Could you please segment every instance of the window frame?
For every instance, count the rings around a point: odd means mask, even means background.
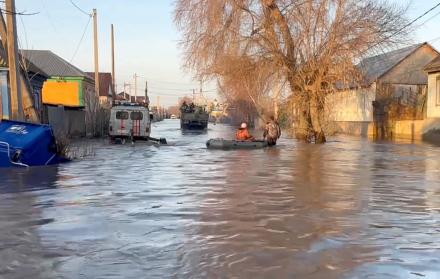
[[[130,117],[130,115],[128,111],[124,111],[120,110],[122,111],[116,111],[115,119],[116,118],[118,120],[128,120]],[[123,114],[127,116],[123,118],[121,117],[119,117],[121,116],[119,115],[123,113]]]
[[[440,73],[438,76],[437,74],[436,81],[435,91],[436,95],[435,95],[436,97],[436,101],[435,99],[436,106],[440,106]]]
[[[131,111],[130,114],[130,119],[133,121],[142,121],[143,119],[143,113],[140,111]],[[140,118],[136,119],[132,118],[134,117],[132,116],[136,114],[136,115],[140,115]]]

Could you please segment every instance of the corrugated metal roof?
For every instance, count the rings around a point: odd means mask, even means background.
[[[361,61],[358,65],[358,67],[363,74],[364,75],[364,79],[367,84],[370,84],[383,75],[389,71],[412,53],[419,48],[425,44],[418,44],[403,48],[386,53],[379,55],[367,58]]]
[[[22,50],[21,52],[25,59],[31,63],[33,67],[40,70],[44,75],[51,77],[57,76],[66,77],[83,77],[90,78],[87,74],[82,71],[59,56],[48,50]]]
[[[438,57],[431,61],[424,69],[425,71],[429,73],[436,72],[440,72],[440,56],[438,56]]]

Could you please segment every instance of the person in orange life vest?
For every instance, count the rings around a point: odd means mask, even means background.
[[[254,139],[255,138],[251,135],[250,134],[247,128],[247,124],[246,123],[242,123],[239,129],[237,130],[236,135],[236,140],[243,141],[253,141]]]

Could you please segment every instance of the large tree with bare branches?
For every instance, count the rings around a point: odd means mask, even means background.
[[[399,42],[406,32],[402,28],[405,24],[405,9],[379,0],[177,0],[175,11],[175,20],[182,33],[182,45],[185,56],[185,66],[196,73],[197,77],[203,79],[217,79],[234,96],[242,99],[244,94],[258,106],[257,99],[273,94],[273,88],[283,81],[287,82],[290,95],[300,110],[296,127],[296,134],[299,139],[320,143],[326,140],[323,125],[325,95],[337,89],[335,85],[351,84],[362,81],[355,65],[362,56],[384,47],[388,47]]]

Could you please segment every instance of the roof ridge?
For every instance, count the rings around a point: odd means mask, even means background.
[[[425,44],[427,44],[427,42],[425,42],[423,43],[416,44],[409,46],[407,46],[402,48],[396,49],[386,52],[372,56],[364,58],[361,62],[363,61],[372,59],[377,58],[383,56],[389,55],[393,53],[397,53],[401,52],[405,50],[410,50],[408,49],[414,48],[414,50],[415,50]]]
[[[87,74],[79,68],[68,61],[51,50],[41,50],[28,49],[22,50],[26,59],[37,67],[41,69],[46,75],[51,76],[76,76],[89,78]]]
[[[398,65],[404,60],[410,56],[415,52],[424,46],[431,46],[426,42],[422,43],[416,44],[402,48],[397,49],[378,55],[366,58],[359,62],[357,66],[363,73],[366,82],[370,84],[375,80],[381,77],[387,73]]]

